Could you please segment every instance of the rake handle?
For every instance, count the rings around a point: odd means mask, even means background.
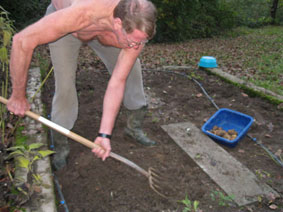
[[[102,148],[102,147],[87,139],[63,127],[39,115],[31,111],[26,111],[25,114],[26,115],[31,118],[43,124],[52,129],[53,129],[62,134],[92,149],[96,147]],[[115,153],[111,152],[110,153],[110,157],[111,157],[135,169],[139,172],[147,177],[149,177],[149,173],[131,161]],[[6,105],[7,105],[8,100],[1,96],[0,97],[0,102]]]

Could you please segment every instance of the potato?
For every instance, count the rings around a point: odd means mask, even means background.
[[[231,129],[227,131],[223,130],[222,128],[217,126],[216,124],[210,131],[212,133],[216,135],[224,138],[228,140],[233,140],[237,138],[238,134],[234,129]]]

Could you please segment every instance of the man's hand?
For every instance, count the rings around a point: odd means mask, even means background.
[[[19,98],[15,98],[11,97],[8,101],[7,103],[7,107],[10,112],[16,114],[14,115],[18,115],[22,117],[26,114],[24,113],[30,109],[30,105],[26,98],[25,97],[20,99]]]
[[[110,139],[106,138],[98,137],[96,138],[94,143],[100,146],[98,147],[96,147],[92,149],[92,152],[96,154],[97,157],[102,158],[102,159],[104,162],[106,158],[110,156],[109,155],[111,151]]]

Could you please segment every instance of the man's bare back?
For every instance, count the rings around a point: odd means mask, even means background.
[[[57,11],[73,6],[79,6],[88,5],[86,13],[90,12],[90,15],[92,19],[92,23],[86,27],[80,29],[72,33],[72,35],[85,42],[96,39],[100,41],[101,44],[112,46],[119,48],[122,48],[117,39],[114,33],[109,31],[105,27],[110,21],[113,15],[113,11],[116,5],[118,4],[119,0],[52,0],[52,5],[55,7]],[[92,9],[95,7],[97,9]]]

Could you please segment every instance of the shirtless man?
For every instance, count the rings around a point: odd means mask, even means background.
[[[46,12],[46,16],[14,36],[11,54],[10,68],[13,92],[7,103],[8,110],[16,115],[23,116],[30,106],[26,98],[26,92],[27,74],[34,49],[39,45],[49,43],[51,57],[55,72],[55,94],[53,98],[51,117],[52,121],[68,129],[72,128],[77,118],[78,110],[78,102],[75,84],[75,75],[79,50],[83,42],[88,44],[104,62],[111,76],[104,96],[103,111],[98,135],[94,142],[104,148],[96,148],[92,150],[96,155],[104,160],[108,157],[111,150],[110,141],[116,118],[122,101],[130,111],[125,132],[140,143],[151,147],[156,142],[148,138],[141,128],[146,109],[146,102],[143,89],[141,67],[138,57],[146,42],[154,36],[155,32],[156,10],[152,3],[146,0],[53,0]],[[53,132],[56,153],[53,159],[53,165],[57,170],[65,166],[69,150],[67,138],[54,131]]]

